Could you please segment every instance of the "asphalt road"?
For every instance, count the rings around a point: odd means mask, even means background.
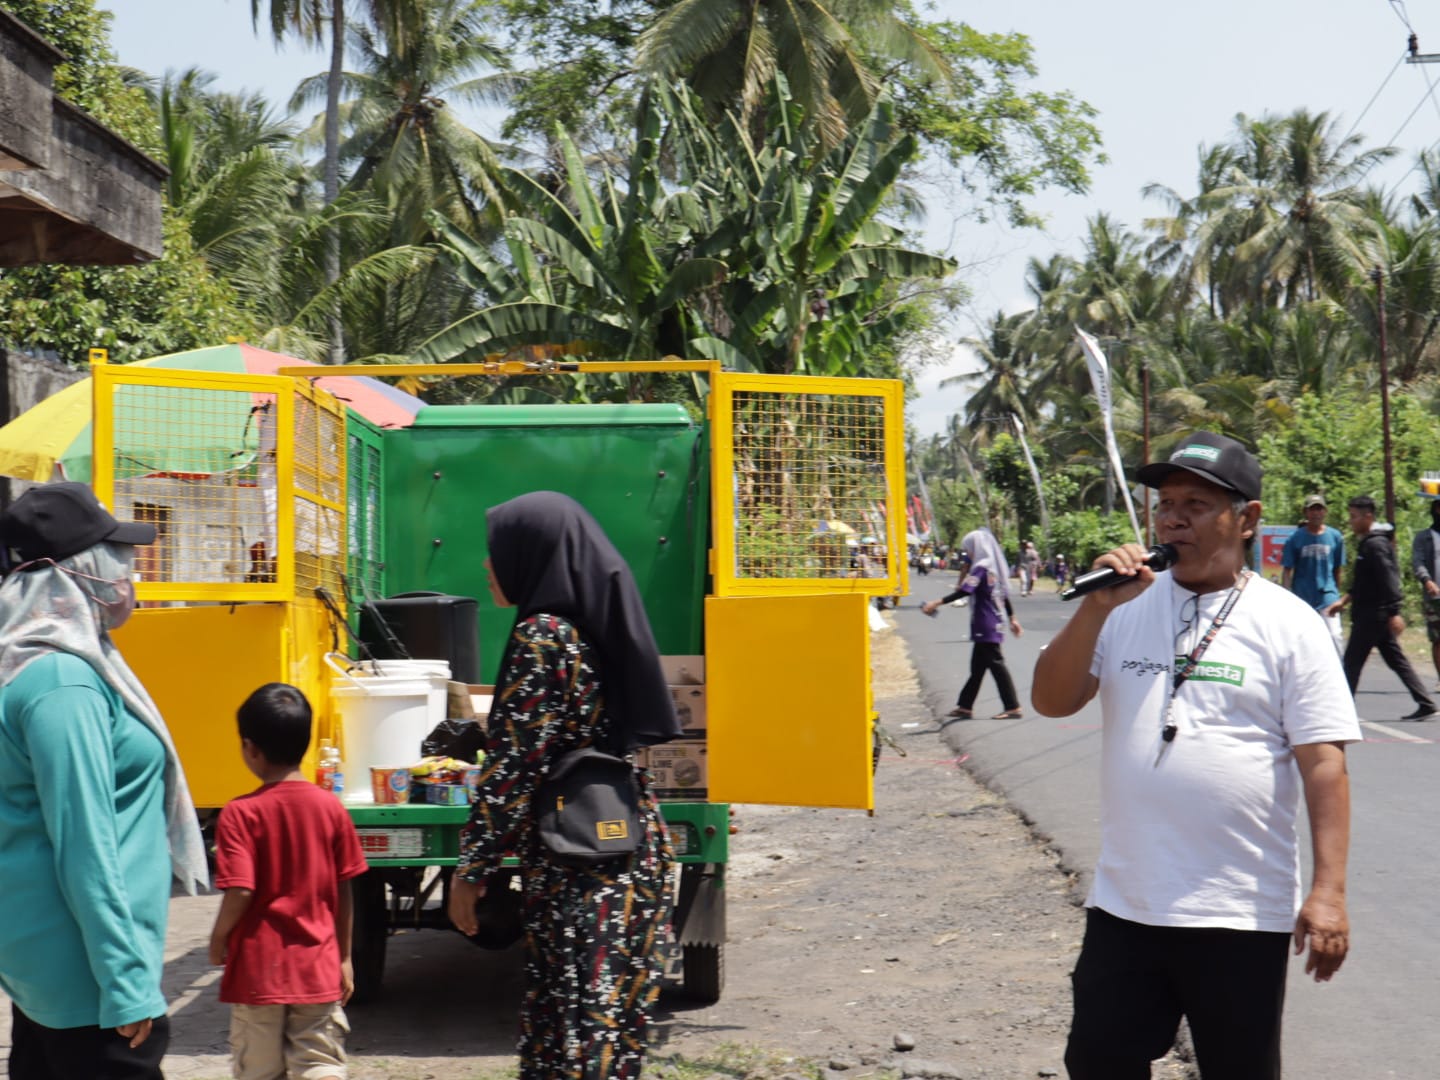
[[[1398,681],[1375,655],[1363,673],[1357,700],[1366,741],[1349,749],[1353,801],[1349,896],[1353,948],[1342,971],[1328,985],[1308,981],[1298,958],[1291,964],[1284,1054],[1286,1076],[1343,1080],[1430,1080],[1440,1074],[1440,1031],[1432,1021],[1440,998],[1436,989],[1440,958],[1440,859],[1436,858],[1440,789],[1436,782],[1440,724],[1397,721],[1414,707]],[[956,752],[970,755],[965,765],[1053,841],[1068,868],[1077,873],[1083,897],[1099,849],[1099,708],[1093,703],[1074,716],[1058,720],[1038,716],[1028,705],[1036,654],[1063,625],[1071,609],[1056,597],[1053,582],[1044,579],[1033,596],[1014,601],[1025,632],[1021,638],[1007,637],[1004,652],[1027,714],[1023,720],[952,722],[944,730]],[[949,710],[969,671],[968,609],[944,608],[933,621],[918,611],[919,602],[943,595],[953,583],[953,573],[914,578],[913,593],[894,614],[920,676],[928,704],[938,716]],[[977,718],[1002,711],[992,680],[987,679],[975,708]],[[1428,687],[1435,676],[1428,663],[1416,667]]]

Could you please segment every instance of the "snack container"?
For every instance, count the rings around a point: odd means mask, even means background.
[[[403,804],[409,801],[411,782],[410,770],[406,767],[371,767],[371,786],[373,799],[376,804]]]
[[[463,784],[472,800],[478,789],[479,782],[482,770],[479,766],[475,766],[466,769],[463,774]]]
[[[465,806],[470,804],[470,793],[467,787],[463,784],[432,783],[427,786],[427,801],[433,804],[451,806]]]

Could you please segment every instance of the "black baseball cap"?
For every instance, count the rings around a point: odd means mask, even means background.
[[[1181,440],[1167,461],[1150,463],[1141,467],[1136,474],[1138,480],[1147,486],[1157,489],[1175,470],[1184,470],[1229,490],[1237,492],[1249,500],[1259,500],[1263,471],[1257,459],[1240,443],[1230,438],[1205,431],[1197,431]]]
[[[30,488],[0,516],[0,538],[6,547],[14,548],[21,562],[45,558],[60,560],[82,552],[102,541],[134,545],[148,545],[155,541],[157,534],[154,525],[137,522],[120,522],[110,514],[87,485],[75,482],[56,482]]]

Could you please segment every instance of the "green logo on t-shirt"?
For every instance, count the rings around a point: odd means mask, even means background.
[[[1188,677],[1193,680],[1223,683],[1239,687],[1243,686],[1246,668],[1223,662],[1206,662],[1201,660]],[[1186,658],[1178,655],[1175,662],[1177,671],[1183,668]]]

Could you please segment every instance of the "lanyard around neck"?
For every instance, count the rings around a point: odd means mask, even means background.
[[[1173,683],[1166,709],[1162,734],[1164,742],[1169,743],[1174,739],[1178,729],[1173,719],[1174,699],[1181,685],[1191,676],[1198,666],[1199,661],[1226,621],[1251,577],[1251,571],[1247,569],[1241,571],[1240,581],[1232,588],[1228,597],[1205,634],[1174,673]]]

